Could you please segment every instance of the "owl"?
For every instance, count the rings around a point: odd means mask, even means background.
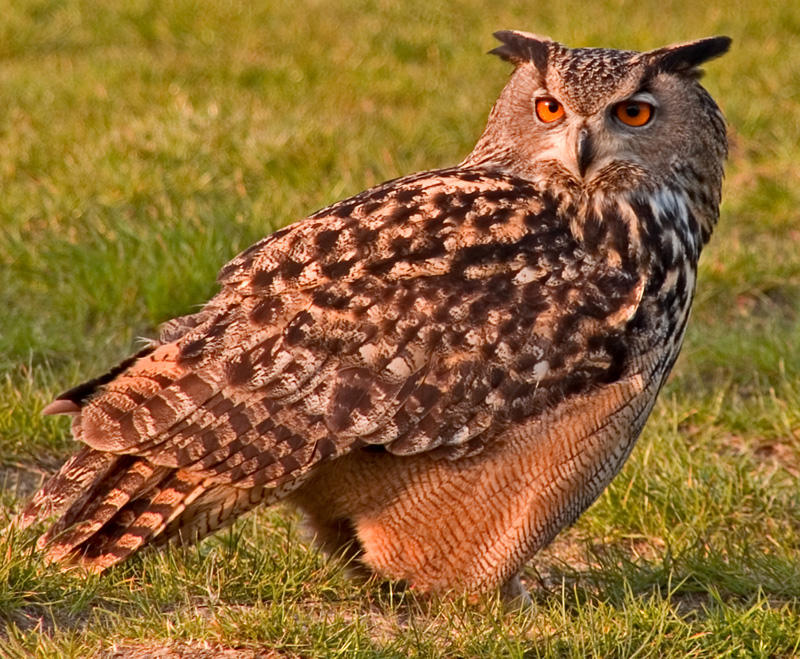
[[[494,53],[515,66],[473,151],[458,166],[400,177],[325,208],[259,241],[221,268],[218,293],[198,312],[169,321],[147,346],[103,375],[64,392],[43,413],[73,415],[72,432],[81,447],[32,499],[17,519],[21,526],[52,515],[56,519],[38,542],[48,558],[102,571],[146,545],[195,541],[257,506],[284,500],[302,509],[324,550],[344,553],[369,570],[423,592],[457,591],[477,594],[499,588],[506,598],[526,597],[518,576],[527,561],[591,505],[622,467],[681,348],[694,292],[698,258],[716,225],[727,145],[726,125],[718,106],[698,81],[700,64],[728,51],[730,38],[714,37],[644,52],[568,47],[526,32],[501,30]]]

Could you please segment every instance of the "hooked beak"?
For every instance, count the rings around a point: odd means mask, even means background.
[[[578,135],[576,152],[578,169],[581,177],[584,177],[586,172],[594,157],[594,146],[592,142],[589,130],[585,127],[580,130]]]

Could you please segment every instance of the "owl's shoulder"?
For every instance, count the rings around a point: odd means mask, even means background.
[[[536,235],[568,232],[570,219],[559,211],[560,201],[537,187],[533,182],[491,169],[456,167],[423,172],[391,180],[324,208],[303,219],[281,229],[249,247],[223,267],[218,280],[223,286],[240,289],[274,290],[291,281],[303,289],[326,279],[353,279],[358,273],[385,277],[400,262],[425,262],[476,258],[488,250],[511,250],[511,244],[536,242]],[[556,240],[549,243],[540,241],[539,248],[560,249],[562,241]]]

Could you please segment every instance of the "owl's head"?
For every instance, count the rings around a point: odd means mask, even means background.
[[[656,182],[677,172],[691,172],[721,180],[723,161],[727,152],[725,123],[717,105],[699,83],[699,65],[728,51],[730,40],[726,37],[714,37],[644,52],[591,48],[571,49],[559,43],[524,32],[504,31],[494,34],[503,43],[491,52],[514,64],[516,68],[491,113],[487,129],[466,164],[493,163],[513,173],[534,180],[561,181],[572,188],[588,189],[601,184],[618,186],[634,181]]]

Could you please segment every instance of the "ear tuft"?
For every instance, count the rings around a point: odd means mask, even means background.
[[[690,74],[695,73],[697,68],[702,64],[727,52],[732,40],[726,36],[717,36],[669,46],[642,54],[643,59],[660,72],[673,73],[685,73]]]
[[[503,60],[512,62],[517,65],[527,62],[531,62],[542,72],[546,71],[549,52],[552,40],[526,32],[511,30],[496,31],[493,36],[503,44],[488,52],[498,56]]]

